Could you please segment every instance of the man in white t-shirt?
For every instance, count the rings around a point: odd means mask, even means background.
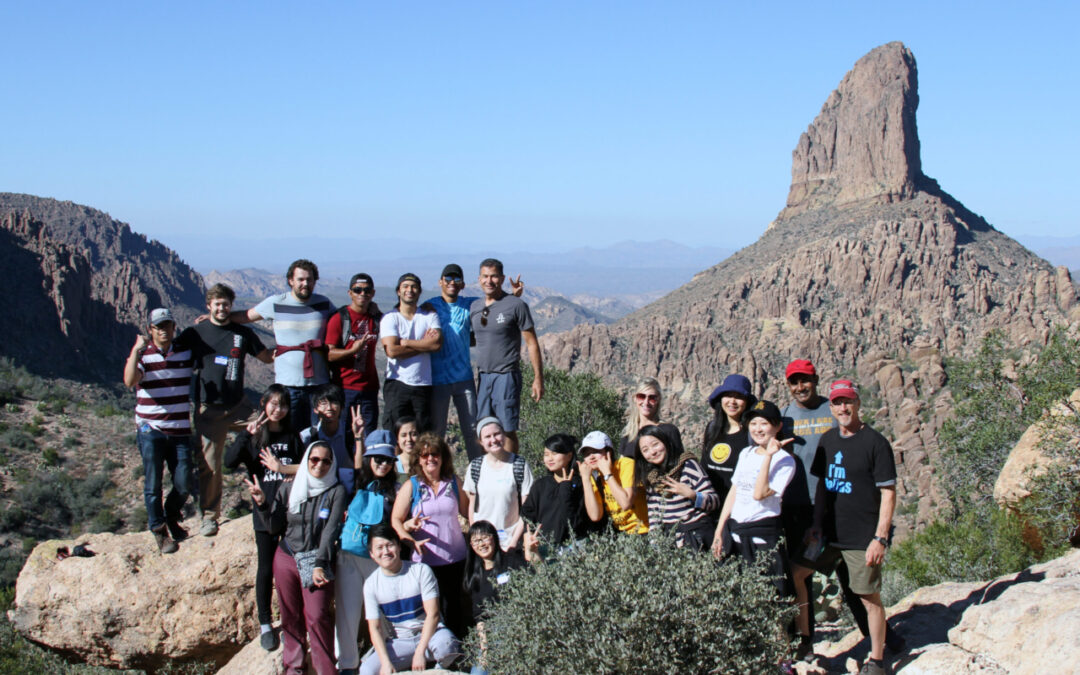
[[[431,353],[439,350],[442,343],[442,329],[436,312],[422,309],[417,306],[422,289],[420,278],[410,272],[399,277],[397,286],[398,304],[393,310],[385,314],[380,322],[380,338],[387,356],[386,376],[383,391],[385,415],[383,428],[392,428],[397,419],[407,416],[414,416],[419,433],[432,429],[431,405],[432,386]]]
[[[470,524],[484,519],[493,524],[498,532],[501,547],[505,550],[516,549],[525,531],[524,522],[521,518],[520,509],[532,488],[533,476],[527,462],[521,457],[506,450],[506,437],[499,419],[493,416],[481,419],[477,426],[479,441],[486,455],[471,461],[465,477],[463,488],[469,499],[469,512]]]
[[[360,673],[370,675],[407,669],[424,670],[428,661],[435,661],[444,667],[450,666],[461,654],[459,640],[440,621],[438,583],[430,567],[425,564],[402,561],[400,555],[400,537],[390,525],[380,524],[369,531],[369,550],[371,558],[379,567],[364,583],[364,609],[373,647],[365,656],[360,667]],[[384,636],[382,627],[386,620],[392,627],[392,635]]]

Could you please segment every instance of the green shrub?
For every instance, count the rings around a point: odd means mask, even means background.
[[[520,452],[530,463],[534,470],[542,470],[539,475],[547,475],[542,468],[543,442],[554,433],[568,433],[580,439],[591,430],[605,431],[616,444],[623,421],[623,411],[619,394],[605,387],[598,376],[591,374],[570,374],[554,368],[544,368],[545,393],[539,404],[533,401],[529,393],[533,379],[532,369],[525,365],[523,369],[523,387],[519,434]]]
[[[756,568],[744,568],[738,564],[718,565],[710,555],[675,548],[670,537],[608,535],[592,539],[584,546],[551,562],[534,565],[532,574],[517,574],[504,588],[485,625],[487,637],[486,663],[492,673],[774,673],[788,645],[783,626],[795,615],[793,604],[776,600],[775,590]],[[475,633],[467,640],[467,648],[475,658],[479,639]]]
[[[58,450],[52,447],[47,447],[42,454],[43,463],[47,466],[54,467],[59,465],[62,460]]]
[[[1023,542],[1021,521],[1013,514],[990,503],[968,509],[956,519],[936,522],[897,544],[889,554],[885,568],[896,576],[895,583],[907,587],[917,587],[934,585],[948,581],[986,581],[999,576],[1016,572],[1038,561],[1035,553]]]
[[[33,450],[37,448],[37,443],[33,436],[22,429],[9,429],[0,436],[0,446],[8,448],[24,450]]]
[[[70,435],[65,436],[62,442],[63,447],[66,449],[72,449],[80,445],[81,443],[78,437],[74,435]]]

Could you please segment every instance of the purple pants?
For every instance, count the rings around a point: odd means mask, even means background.
[[[276,552],[273,563],[273,576],[276,584],[281,615],[283,662],[287,675],[303,675],[306,648],[309,638],[313,665],[317,675],[336,675],[334,651],[334,586],[333,582],[319,589],[309,590],[302,587],[295,559],[279,547]]]

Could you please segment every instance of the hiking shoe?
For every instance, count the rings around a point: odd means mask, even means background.
[[[200,529],[200,534],[205,537],[211,537],[216,535],[219,531],[219,527],[216,521],[210,517],[202,521]]]
[[[177,543],[168,536],[166,525],[163,525],[151,531],[153,534],[158,547],[161,554],[170,554],[175,552],[179,549]]]
[[[180,524],[180,520],[166,516],[166,525],[169,534],[174,542],[179,542],[188,538],[188,531]]]
[[[263,649],[267,651],[273,651],[278,648],[279,642],[276,633],[272,630],[261,633],[260,644]]]
[[[807,637],[802,637],[795,653],[794,661],[810,661],[814,657],[813,642],[811,638]]]
[[[888,671],[884,666],[876,664],[869,660],[867,660],[863,665],[859,672],[859,675],[889,675]]]

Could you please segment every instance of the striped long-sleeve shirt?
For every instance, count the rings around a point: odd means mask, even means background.
[[[163,352],[152,344],[140,356],[137,365],[143,376],[136,388],[135,419],[137,426],[147,425],[163,433],[171,435],[190,435],[190,387],[194,364],[191,350],[172,343],[168,352]]]
[[[675,528],[681,525],[700,521],[720,507],[720,499],[700,464],[695,459],[688,459],[684,464],[678,480],[695,491],[696,499],[690,499],[675,493],[663,494],[650,486],[646,489],[649,523],[653,526],[660,524],[666,529]],[[676,532],[676,544],[682,546],[684,537],[682,532]]]

